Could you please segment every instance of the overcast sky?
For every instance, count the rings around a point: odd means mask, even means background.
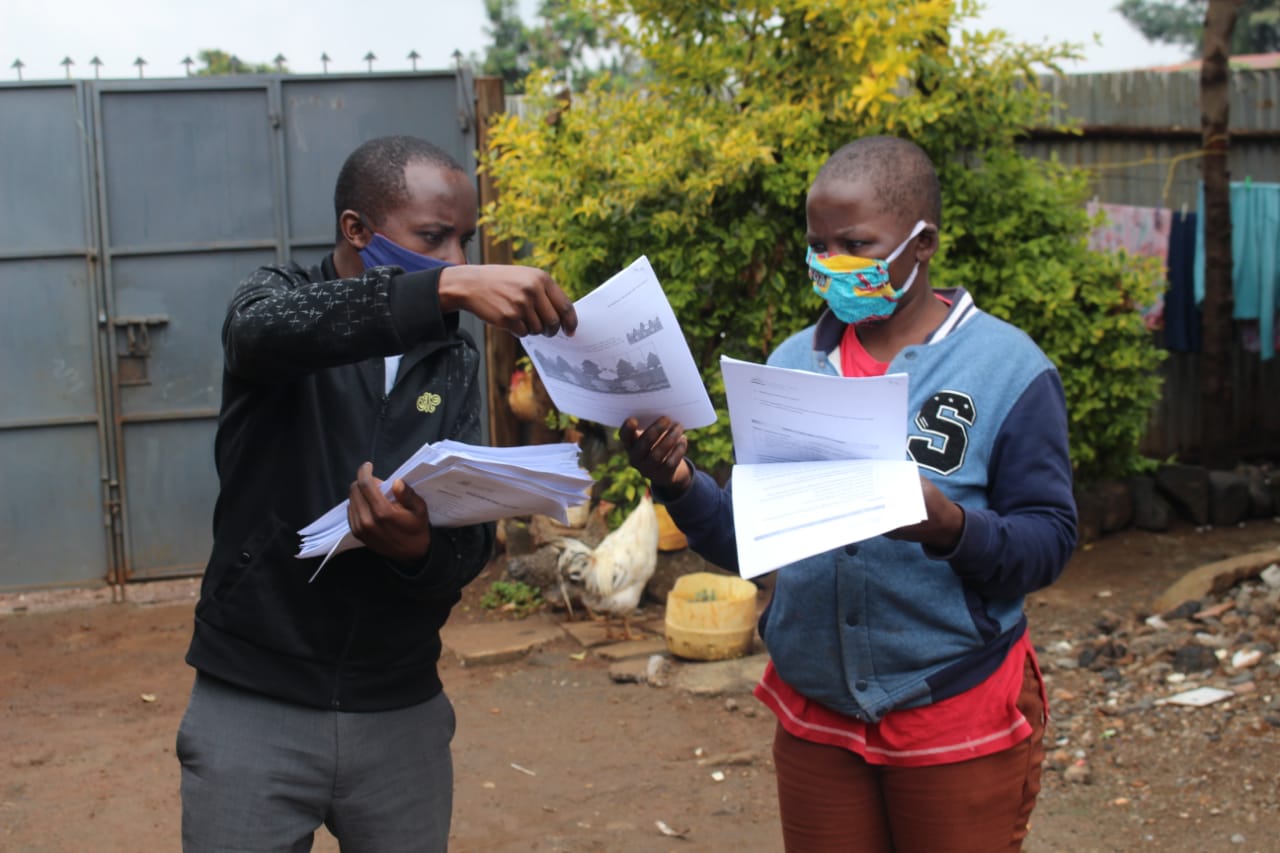
[[[92,77],[91,57],[101,58],[103,77],[136,77],[135,57],[146,59],[146,77],[182,76],[182,58],[207,48],[220,48],[247,61],[267,62],[281,52],[294,73],[319,73],[321,53],[331,56],[330,71],[365,71],[364,55],[371,50],[378,57],[373,70],[408,70],[410,50],[420,53],[419,69],[450,68],[455,49],[466,55],[481,51],[486,42],[483,0],[233,0],[0,0],[0,80],[16,80],[12,62],[22,59],[25,80],[64,78],[63,57],[71,57],[73,76]],[[1073,0],[1069,2],[1039,2],[1035,0],[988,0],[978,28],[1002,28],[1024,42],[1067,41],[1083,43],[1086,60],[1069,69],[1077,71],[1121,70],[1173,63],[1188,58],[1181,49],[1150,45],[1112,9],[1119,0]],[[529,21],[538,0],[519,0]]]

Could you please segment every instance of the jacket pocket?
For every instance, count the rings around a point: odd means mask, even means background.
[[[215,602],[222,603],[233,598],[251,578],[264,572],[279,570],[286,560],[301,563],[293,558],[298,539],[291,528],[272,514],[246,538],[238,543],[232,543],[215,554],[214,569],[220,573],[211,596]]]

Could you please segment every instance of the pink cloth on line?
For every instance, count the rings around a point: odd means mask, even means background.
[[[1108,221],[1097,227],[1090,235],[1089,248],[1095,250],[1124,250],[1132,254],[1154,257],[1166,263],[1172,220],[1171,213],[1168,209],[1159,207],[1144,207],[1090,202],[1086,207],[1091,216],[1101,212],[1106,215]]]
[[[1167,265],[1172,219],[1171,211],[1165,208],[1089,202],[1086,210],[1092,216],[1102,212],[1107,220],[1091,232],[1088,245],[1091,250],[1100,251],[1124,250],[1133,255],[1157,258],[1163,265]],[[1138,306],[1148,330],[1163,328],[1163,296],[1158,296],[1151,305]]]

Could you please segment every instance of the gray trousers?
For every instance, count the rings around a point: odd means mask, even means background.
[[[178,733],[176,751],[182,767],[181,780],[183,850],[187,853],[222,851],[310,851],[314,832],[323,823],[336,836],[344,853],[441,853],[447,849],[452,807],[452,767],[450,745],[456,727],[453,707],[443,693],[420,705],[388,712],[350,713],[302,707],[243,690],[198,674]]]

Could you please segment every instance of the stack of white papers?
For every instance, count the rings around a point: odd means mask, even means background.
[[[382,493],[390,495],[392,482],[401,479],[426,501],[433,527],[457,527],[535,513],[550,516],[567,523],[566,508],[583,502],[594,481],[578,464],[579,447],[570,443],[497,448],[471,445],[449,440],[424,445],[381,484]],[[326,556],[316,574],[333,555],[362,545],[350,531],[347,513],[349,501],[345,500],[299,531],[303,542],[297,558]]]
[[[808,556],[876,536],[926,518],[917,464],[906,457],[906,438],[908,378],[905,373],[863,378],[847,378],[760,365],[721,357],[737,465],[733,469],[733,506],[740,575],[752,578]]]

